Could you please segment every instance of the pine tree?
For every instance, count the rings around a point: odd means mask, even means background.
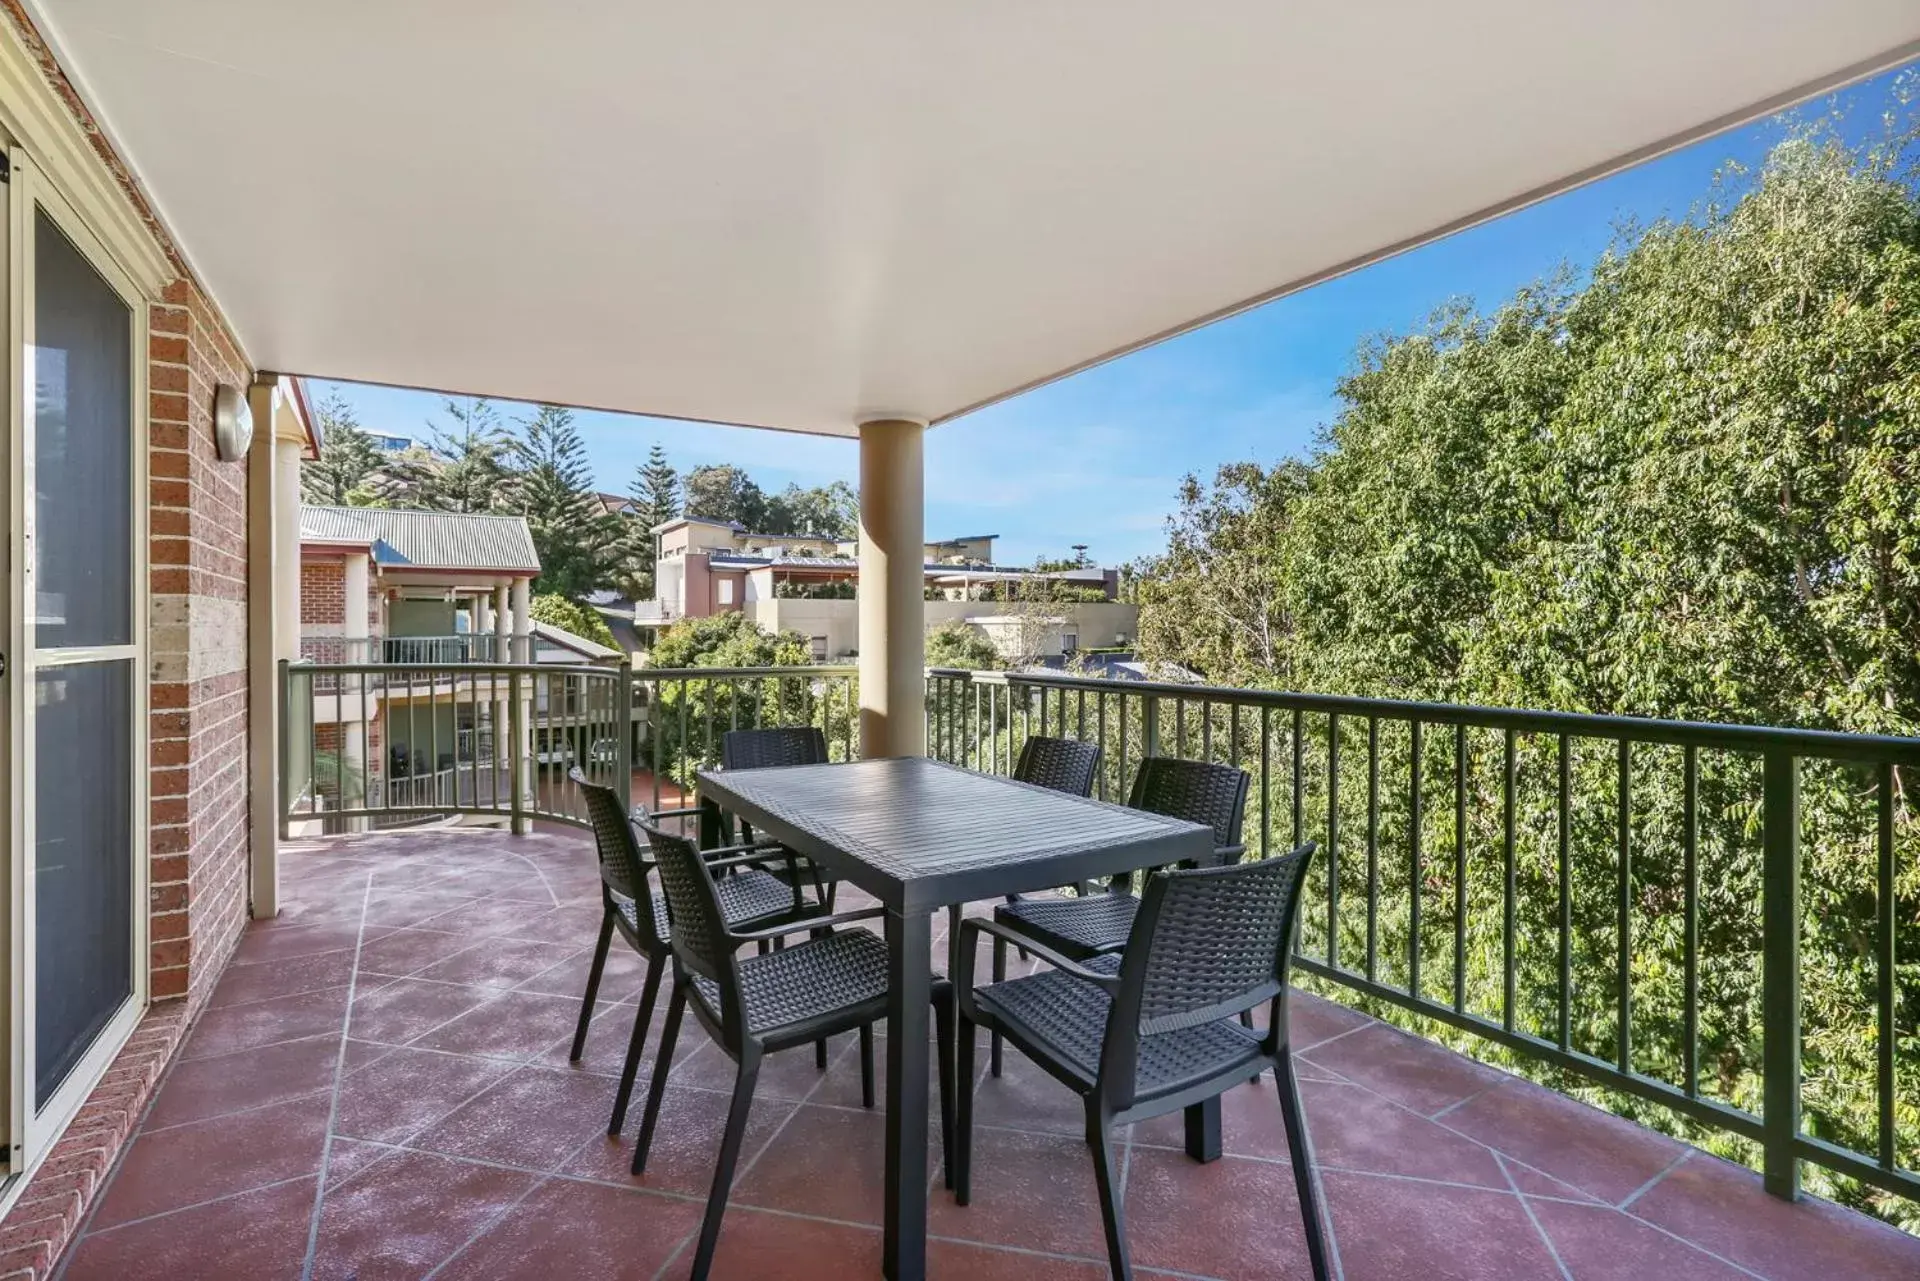
[[[386,506],[405,497],[415,478],[413,470],[402,460],[385,457],[360,426],[353,408],[338,391],[330,391],[313,403],[312,409],[322,447],[319,458],[303,462],[301,468],[302,500],[309,503],[340,506]]]
[[[442,410],[452,426],[444,427],[429,419],[432,449],[439,461],[424,469],[419,488],[422,505],[451,512],[480,513],[498,510],[507,498],[511,476],[512,441],[493,404],[485,398],[446,399]]]
[[[657,441],[651,449],[646,463],[638,469],[628,492],[634,503],[636,517],[643,530],[647,531],[680,515],[682,508],[682,497],[679,473],[667,460],[663,447]]]
[[[519,433],[511,442],[512,458],[519,470],[512,487],[513,499],[527,520],[543,568],[534,590],[577,599],[600,587],[612,568],[622,531],[617,518],[604,514],[593,491],[591,470],[571,410],[543,404],[533,417],[521,420]]]

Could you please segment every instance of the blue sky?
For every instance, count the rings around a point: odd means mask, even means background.
[[[927,527],[930,537],[997,532],[1003,562],[1022,563],[1085,542],[1100,563],[1116,563],[1159,550],[1180,477],[1244,458],[1267,463],[1311,450],[1318,429],[1338,412],[1333,388],[1368,335],[1409,331],[1449,298],[1465,296],[1489,307],[1566,262],[1582,268],[1606,247],[1618,222],[1683,216],[1708,193],[1715,173],[1727,160],[1755,165],[1787,126],[1771,119],[1715,138],[1640,167],[946,424],[927,437]],[[622,492],[656,439],[682,471],[704,463],[740,463],[768,490],[857,478],[855,442],[586,412],[577,417],[601,489]],[[434,394],[343,384],[316,384],[317,392],[337,385],[369,429],[420,436],[444,399]],[[1834,99],[1850,138],[1876,134],[1882,114],[1896,105],[1898,71],[1861,83]]]

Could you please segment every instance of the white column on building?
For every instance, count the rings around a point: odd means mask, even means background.
[[[370,634],[369,603],[370,579],[370,557],[362,552],[345,557],[343,581],[344,608],[342,633],[346,643],[344,647],[347,663],[361,663],[377,661],[366,642]]]
[[[924,499],[923,423],[889,418],[860,424],[859,642],[860,735],[863,758],[925,754]]]
[[[506,583],[501,583],[495,589],[492,611],[496,641],[494,661],[503,663],[511,661],[510,648],[512,617],[510,602],[510,586]]]
[[[496,586],[490,608],[490,614],[495,643],[492,661],[496,663],[509,663],[511,613],[509,603],[510,587],[503,581]],[[495,770],[504,770],[509,759],[508,728],[507,680],[497,677],[493,683],[495,698],[492,709],[492,744]]]

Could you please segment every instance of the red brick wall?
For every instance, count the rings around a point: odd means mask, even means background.
[[[301,621],[303,625],[324,626],[339,626],[344,624],[344,560],[339,558],[316,558],[303,556],[301,563]]]
[[[236,943],[246,918],[248,861],[246,527],[245,464],[215,458],[211,417],[215,388],[222,382],[246,388],[253,374],[206,301],[190,283],[177,280],[150,314],[151,618],[151,994],[156,1000],[185,997],[197,1008]]]

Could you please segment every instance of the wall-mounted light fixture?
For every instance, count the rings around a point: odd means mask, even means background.
[[[217,386],[214,399],[213,418],[216,453],[219,460],[229,462],[245,458],[253,436],[253,419],[247,396],[241,389],[231,384],[222,383]]]

